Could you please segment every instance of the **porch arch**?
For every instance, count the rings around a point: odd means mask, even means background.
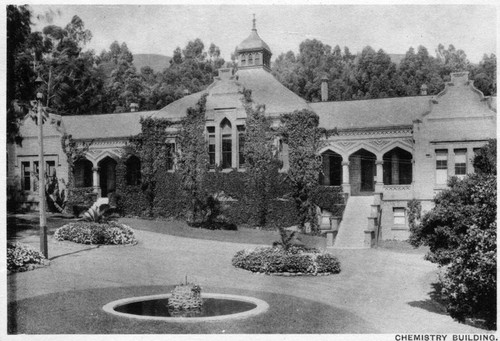
[[[375,163],[377,159],[377,154],[364,148],[360,148],[349,155],[349,180],[351,191],[351,195],[363,195],[375,192],[376,172],[376,167]]]
[[[117,162],[113,157],[107,156],[103,158],[98,162],[99,176],[99,184],[101,195],[101,197],[108,197],[110,193],[114,193],[116,190],[116,170]]]
[[[83,157],[74,162],[73,168],[74,186],[78,188],[87,187],[93,187],[93,180],[92,176],[93,172],[93,163],[85,157]]]
[[[322,172],[320,175],[320,184],[327,186],[341,186],[343,181],[343,168],[342,164],[343,158],[340,154],[335,152],[330,149],[326,149],[320,154],[322,159]]]
[[[383,154],[383,181],[384,185],[408,185],[412,183],[413,175],[413,156],[410,152],[405,149],[403,149],[399,147],[395,147]]]

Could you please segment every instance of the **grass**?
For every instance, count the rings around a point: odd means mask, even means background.
[[[231,230],[210,230],[199,228],[195,228],[191,227],[182,221],[170,220],[148,220],[132,218],[120,218],[119,221],[135,229],[195,239],[202,239],[211,240],[234,243],[255,244],[270,245],[275,241],[280,241],[280,236],[278,231],[260,230],[249,228],[239,228],[235,231]],[[308,246],[323,249],[326,247],[326,238],[319,236],[313,236],[302,234],[297,234],[297,238],[299,242]]]
[[[22,236],[37,235],[39,234],[39,217],[37,213],[29,213],[31,214],[8,215],[7,218],[7,240],[14,240]],[[53,235],[56,229],[72,221],[75,221],[74,217],[57,214],[47,214],[47,225],[48,235]]]
[[[426,254],[430,249],[426,246],[421,246],[417,248],[413,247],[410,243],[406,241],[396,240],[381,240],[377,243],[379,248],[386,249],[395,252],[409,254]]]
[[[146,286],[142,287],[117,287],[64,292],[34,297],[10,303],[8,307],[8,334],[171,334],[246,334],[257,333],[261,334],[282,333],[292,334],[299,333],[374,333],[378,332],[373,326],[351,312],[314,301],[281,294],[225,288],[204,288],[203,292],[232,294],[256,297],[267,302],[270,307],[268,311],[259,315],[245,319],[198,323],[175,323],[160,321],[144,321],[114,316],[103,311],[102,306],[117,299],[170,292],[174,286]]]

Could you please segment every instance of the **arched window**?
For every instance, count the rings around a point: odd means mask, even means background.
[[[74,179],[74,183],[75,187],[92,187],[93,183],[92,174],[93,163],[88,160],[83,158],[75,162],[73,171]]]
[[[228,119],[225,118],[221,123],[221,133],[222,155],[221,165],[223,169],[227,169],[232,167],[232,128],[231,124]]]
[[[253,65],[253,54],[249,54],[248,61],[248,65]]]
[[[140,159],[136,156],[130,156],[126,162],[126,181],[127,185],[139,185],[141,180],[141,166]]]

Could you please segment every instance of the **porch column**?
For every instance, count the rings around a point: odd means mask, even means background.
[[[342,164],[342,176],[343,180],[342,185],[342,189],[344,193],[351,194],[351,189],[349,171],[349,166],[350,162],[348,161],[343,161]]]
[[[98,194],[99,198],[101,194],[100,182],[99,169],[99,168],[100,167],[94,167],[92,168],[93,174],[93,192]]]
[[[375,165],[376,163],[376,177],[375,192],[383,192],[383,160],[376,160]]]
[[[395,154],[393,154],[391,158],[391,164],[392,162],[391,168],[392,172],[391,176],[392,182],[391,184],[395,185],[399,185],[399,159],[397,155]]]

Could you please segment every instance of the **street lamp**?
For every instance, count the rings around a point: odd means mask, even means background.
[[[37,102],[37,121],[39,129],[38,132],[39,154],[39,167],[38,171],[39,179],[39,201],[40,223],[40,251],[48,260],[47,226],[46,225],[46,209],[45,186],[45,167],[44,160],[43,137],[43,123],[42,104],[43,94],[38,91],[36,96]],[[39,75],[35,81],[35,83],[38,89],[43,83],[43,81]]]

